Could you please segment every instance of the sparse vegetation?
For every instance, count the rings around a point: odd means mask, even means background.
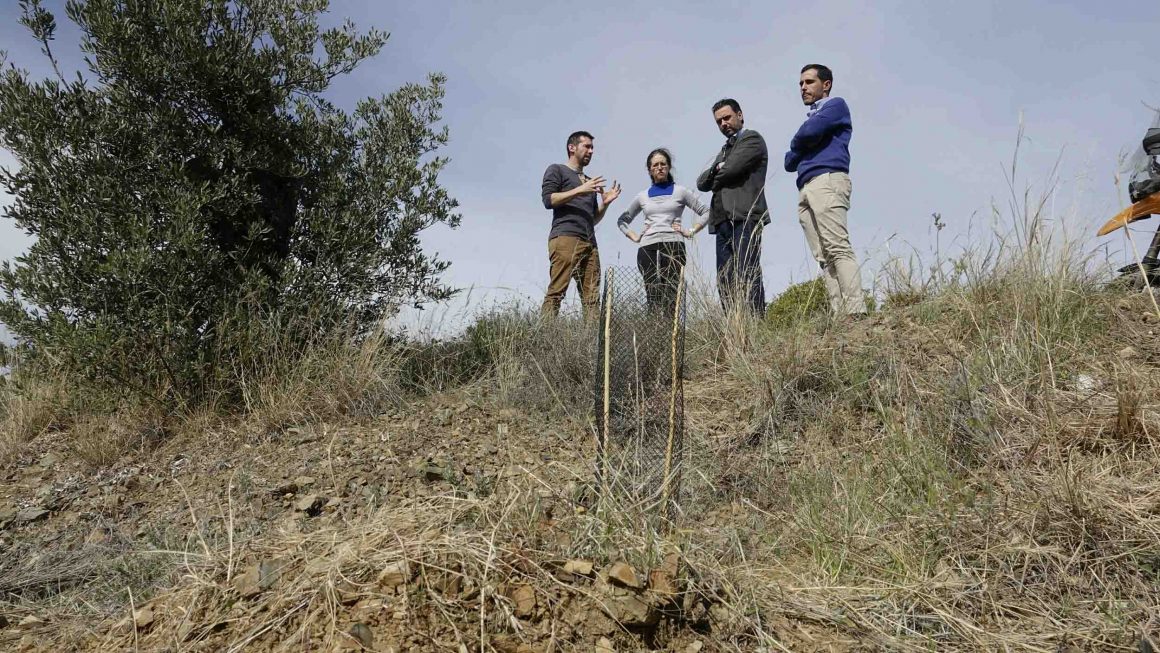
[[[890,308],[851,325],[816,316],[788,330],[741,316],[724,316],[707,300],[699,301],[690,328],[691,377],[686,383],[689,440],[681,516],[672,530],[631,506],[598,501],[591,485],[592,444],[586,421],[591,389],[590,329],[578,320],[545,321],[513,307],[483,316],[457,340],[418,346],[382,341],[369,348],[319,350],[315,364],[254,381],[249,419],[208,427],[240,435],[177,435],[160,449],[135,449],[134,459],[166,462],[180,441],[248,442],[264,455],[260,466],[234,444],[189,464],[229,466],[229,483],[150,502],[189,532],[181,558],[152,559],[173,572],[137,567],[143,549],[120,551],[155,626],[113,628],[129,608],[106,589],[116,570],[102,566],[46,595],[8,588],[7,603],[18,615],[42,605],[73,605],[75,613],[108,619],[105,626],[63,641],[87,647],[175,645],[174,633],[221,648],[253,641],[342,642],[359,622],[381,641],[405,648],[557,646],[557,650],[590,650],[597,639],[678,651],[695,639],[733,650],[799,650],[813,641],[842,650],[1128,649],[1154,631],[1160,524],[1149,503],[1159,490],[1157,449],[1160,346],[1148,334],[1160,322],[1147,296],[1102,290],[1101,278],[1067,247],[1020,246],[1000,238],[981,263],[970,252],[918,303]],[[287,531],[264,526],[269,488],[278,485],[277,468],[285,478],[309,472],[313,486],[289,490]],[[605,579],[618,561],[658,584],[676,566],[677,596],[627,588]],[[243,589],[265,561],[281,570],[268,589]],[[293,506],[310,491],[339,502],[296,514]],[[592,577],[563,571],[567,561],[593,562]],[[8,561],[0,578],[44,570]],[[211,629],[239,607],[243,615],[222,630]],[[93,592],[106,598],[82,608]]]
[[[403,124],[420,143],[416,151],[370,138],[374,173],[396,159],[408,162],[405,185],[428,193],[420,215],[375,205],[396,221],[369,229],[388,251],[317,265],[337,250],[271,250],[247,161],[233,161],[225,186],[188,186],[178,167],[146,166],[123,182],[163,191],[154,204],[174,213],[172,241],[197,255],[181,262],[232,281],[241,294],[214,295],[193,319],[186,300],[197,295],[147,229],[116,234],[99,229],[104,212],[79,216],[95,243],[108,235],[124,254],[96,265],[105,285],[63,275],[18,302],[14,290],[58,268],[65,235],[47,200],[73,197],[62,169],[33,163],[19,179],[46,179],[44,203],[18,193],[18,217],[45,227],[31,261],[0,274],[11,301],[2,317],[35,346],[4,354],[15,370],[0,390],[0,648],[31,650],[456,650],[512,652],[660,649],[678,651],[1125,651],[1160,645],[1160,340],[1160,315],[1151,294],[1115,290],[1074,245],[1045,230],[1035,198],[1011,194],[1012,231],[953,255],[937,244],[933,262],[891,260],[881,272],[883,309],[855,322],[829,319],[819,279],[785,290],[766,315],[724,314],[710,292],[693,293],[688,329],[687,432],[680,515],[670,523],[593,485],[592,327],[576,318],[546,320],[522,307],[495,307],[457,337],[427,343],[389,337],[380,323],[401,298],[441,297],[436,264],[414,249],[414,234],[433,219],[451,221],[451,203],[433,181],[440,164],[413,167],[443,136],[430,131],[441,91],[438,79],[359,109],[364,131]],[[308,141],[348,120],[310,93],[382,44],[341,30],[326,37],[332,69],[306,56],[303,92],[322,113],[273,111],[266,128]],[[16,94],[52,109],[106,110],[104,95],[54,82],[30,84],[14,71],[3,81],[0,114]],[[207,249],[193,209],[213,187],[256,257]],[[156,3],[176,12],[92,1],[79,21],[98,37],[112,12],[188,25],[197,3]],[[207,3],[209,21],[283,19],[289,9],[320,10],[316,2]],[[375,183],[320,197],[330,217],[340,196],[399,199]],[[321,236],[340,246],[367,215],[353,209]],[[352,267],[359,273],[338,300],[314,292]],[[319,169],[330,184],[351,183],[352,161]],[[105,289],[118,300],[109,314],[79,309]],[[52,21],[30,1],[29,27],[48,35]],[[165,272],[139,288],[127,272],[157,265]],[[120,127],[108,133],[138,144],[158,137],[143,124],[133,138]],[[218,151],[217,135],[196,128],[198,151]],[[149,51],[141,70],[174,72]],[[104,90],[144,102],[130,82]],[[252,52],[231,68],[259,67],[270,62]],[[302,55],[322,36],[297,33]],[[130,204],[117,210],[148,218],[150,206]],[[242,157],[254,143],[235,143],[221,151]],[[400,284],[402,296],[377,293],[378,283]],[[305,163],[279,159],[294,176]],[[84,183],[117,181],[108,170]]]

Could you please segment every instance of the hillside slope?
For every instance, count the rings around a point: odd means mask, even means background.
[[[631,506],[597,501],[592,466],[596,450],[586,423],[588,355],[575,342],[552,345],[523,333],[496,338],[486,369],[469,380],[370,414],[291,422],[198,418],[169,439],[137,443],[112,463],[95,468],[76,453],[117,426],[41,432],[0,470],[0,646],[8,650],[709,651],[852,651],[915,650],[1132,651],[1158,632],[1160,597],[1160,344],[1155,306],[1147,295],[1111,293],[1070,279],[995,277],[985,284],[948,291],[849,325],[818,319],[778,330],[709,319],[690,324],[686,466],[680,515],[671,529]]]

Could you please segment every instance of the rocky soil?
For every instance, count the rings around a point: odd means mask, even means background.
[[[11,650],[319,650],[436,651],[487,650],[506,652],[663,649],[687,651],[714,650],[713,622],[737,622],[711,594],[694,587],[680,551],[642,542],[649,525],[622,542],[607,542],[596,532],[608,523],[593,513],[591,437],[579,426],[548,428],[516,410],[480,406],[462,391],[354,423],[252,432],[206,430],[202,435],[181,438],[96,472],[70,456],[63,434],[44,434],[3,470],[0,491],[0,591],[13,599],[0,607],[0,645]]]
[[[90,468],[67,432],[44,432],[0,468],[0,651],[488,651],[526,653],[577,651],[837,651],[940,650],[1131,651],[1160,630],[1156,616],[1156,437],[1160,430],[1160,347],[1151,303],[1135,297],[1109,301],[1099,323],[1110,329],[1087,349],[1058,347],[1040,368],[987,367],[1016,358],[1007,351],[994,358],[978,326],[958,312],[925,305],[884,315],[843,330],[821,330],[751,352],[739,361],[708,337],[686,389],[689,432],[682,512],[671,526],[651,510],[600,495],[593,483],[594,441],[584,421],[520,409],[477,384],[396,407],[382,414],[303,424],[205,422],[164,438],[148,431],[115,463]],[[960,377],[969,363],[993,375],[983,383]],[[1024,327],[1025,316],[988,328],[985,335]]]

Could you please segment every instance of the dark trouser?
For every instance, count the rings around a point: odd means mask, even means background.
[[[675,309],[682,271],[686,261],[686,250],[684,242],[661,242],[639,247],[636,263],[644,281],[649,311],[663,311],[665,315],[672,315]]]
[[[765,307],[764,291],[760,261],[763,225],[757,220],[736,221],[725,221],[716,225],[716,254],[719,294],[724,308],[728,311],[735,302],[742,301],[760,317],[764,315]]]

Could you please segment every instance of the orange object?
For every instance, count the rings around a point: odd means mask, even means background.
[[[1096,235],[1102,236],[1124,227],[1133,222],[1150,216],[1155,213],[1160,213],[1160,193],[1154,193],[1120,212],[1100,228]]]

